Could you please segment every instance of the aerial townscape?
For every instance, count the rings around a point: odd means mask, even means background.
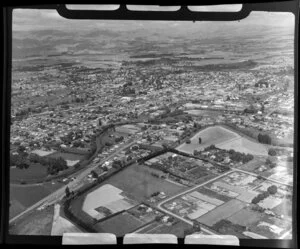
[[[256,20],[265,13],[254,13],[241,22],[218,23],[151,21],[106,21],[100,22],[67,20],[46,9],[38,25],[30,10],[14,11],[13,33],[10,150],[10,194],[9,233],[19,235],[61,235],[66,232],[87,232],[112,233],[119,237],[129,233],[154,234],[173,234],[181,238],[189,234],[228,234],[243,239],[292,239],[292,222],[294,147],[294,30],[292,15],[278,13],[265,16],[265,26]]]

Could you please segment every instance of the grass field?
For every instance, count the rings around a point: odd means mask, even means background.
[[[144,166],[140,166],[135,164],[131,166],[110,178],[106,181],[105,181],[100,185],[110,184],[128,193],[132,196],[137,200],[142,201],[149,197],[153,192],[161,191],[165,192],[165,194],[170,196],[180,192],[185,188],[183,187],[153,176],[149,173],[149,169]]]
[[[51,206],[39,211],[33,210],[33,211],[19,219],[18,219],[17,223],[12,223],[14,224],[10,225],[9,232],[10,234],[21,235],[51,235],[52,224],[54,212],[54,210],[53,206]]]
[[[223,141],[225,142],[214,144],[219,148],[228,150],[232,149],[239,152],[243,153],[263,156],[267,156],[268,155],[268,151],[265,145],[255,142],[254,142],[242,137],[228,141]]]
[[[53,185],[50,183],[44,183],[46,184],[36,185],[15,185],[11,184],[10,187],[10,201],[11,203],[9,217],[12,218],[34,204],[42,199],[62,186],[62,184],[56,183],[57,184]]]
[[[173,234],[180,238],[183,238],[184,236],[184,230],[191,228],[192,226],[187,223],[182,221],[179,221],[175,224],[173,224],[170,226],[155,221],[150,224],[146,226],[142,229],[137,232],[137,233],[146,234]]]
[[[228,220],[235,224],[238,224],[242,226],[248,226],[260,220],[262,217],[261,213],[253,211],[247,208],[244,208],[234,214],[228,218],[226,219]]]
[[[169,226],[167,225],[162,225],[158,226],[150,231],[145,233],[160,234],[173,234],[177,236],[179,238],[184,238],[184,230],[191,228],[192,226],[187,223],[182,221],[179,221],[175,224],[173,224]]]
[[[11,182],[18,181],[22,181],[22,180],[26,181],[43,179],[47,177],[47,167],[43,166],[39,164],[34,163],[30,165],[31,166],[27,169],[20,169],[16,167],[14,168],[10,167],[10,180]]]
[[[97,230],[97,231],[102,232],[112,233],[114,234],[118,237],[123,236],[127,233],[130,233],[142,226],[144,223],[140,220],[132,215],[126,212],[120,214],[106,220],[102,222],[98,223],[94,226]]]
[[[254,158],[250,161],[245,164],[244,164],[239,167],[238,168],[242,170],[244,170],[250,172],[254,172],[258,173],[258,171],[256,169],[260,167],[262,165],[264,165],[267,158],[268,157],[262,156],[254,156]]]
[[[274,212],[280,215],[283,214],[284,216],[288,216],[291,217],[292,215],[292,201],[288,199],[284,199],[281,204],[280,204],[271,210]]]
[[[66,160],[70,160],[74,161],[83,159],[85,157],[82,155],[70,153],[58,152],[57,152],[55,153],[54,153],[48,156],[48,157],[57,158],[61,157]]]
[[[177,150],[188,153],[193,153],[193,151],[199,149],[207,147],[213,144],[215,145],[219,143],[224,142],[231,139],[237,138],[240,136],[233,132],[226,129],[220,126],[212,126],[214,127],[209,127],[199,132],[194,136],[191,138],[191,142],[192,143],[188,144],[185,143],[176,148]],[[199,143],[199,137],[201,137],[202,141],[200,145]]]
[[[226,203],[217,207],[211,211],[198,218],[197,221],[204,224],[208,226],[213,226],[214,224],[222,219],[226,219],[227,217],[231,216],[235,213],[242,209],[242,208],[246,206],[246,203],[240,201],[235,199],[233,199]]]
[[[267,156],[268,155],[266,146],[262,144],[252,141],[244,137],[242,137],[237,133],[226,128],[221,126],[213,126],[200,131],[196,135],[191,138],[191,143],[187,144],[185,143],[176,148],[180,151],[188,153],[193,153],[194,150],[198,150],[209,146],[213,144],[219,148],[228,150],[232,149],[239,152],[252,154],[257,155]],[[202,140],[203,143],[199,144],[199,136]]]

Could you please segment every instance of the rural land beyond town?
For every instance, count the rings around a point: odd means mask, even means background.
[[[152,234],[173,234],[180,238],[190,234],[221,235],[234,235],[241,239],[292,239],[294,148],[294,39],[293,15],[279,13],[266,15],[264,26],[255,20],[266,13],[253,13],[243,21],[226,23],[127,21],[80,21],[64,19],[51,10],[15,10],[14,15],[13,31],[10,151],[10,192],[9,233],[16,235],[62,235],[66,232],[114,233],[118,238],[129,233]],[[33,16],[43,11],[38,24]]]

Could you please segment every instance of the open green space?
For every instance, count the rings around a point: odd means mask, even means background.
[[[132,232],[140,227],[144,224],[142,221],[130,214],[126,212],[124,212],[120,214],[106,220],[102,222],[97,223],[94,227],[97,231],[101,232],[112,233],[116,235],[118,237],[123,236],[127,233],[128,233]]]
[[[258,221],[262,218],[263,215],[260,213],[252,210],[248,208],[245,208],[235,213],[226,220],[228,220],[235,224],[237,224],[243,226],[248,226]]]
[[[156,225],[150,226],[145,229],[140,231],[140,233],[163,234],[173,234],[177,236],[179,238],[184,238],[184,232],[186,229],[190,229],[192,226],[185,222],[181,221],[177,221],[176,223],[171,224],[167,225],[167,224],[156,223]]]
[[[61,157],[65,160],[70,160],[74,161],[83,159],[84,157],[83,155],[70,153],[59,152],[55,152],[57,153],[54,153],[48,156],[48,157],[57,158]]]
[[[121,189],[127,193],[134,197],[134,199],[142,201],[150,197],[153,193],[158,191],[161,192],[165,192],[166,195],[169,196],[176,194],[182,191],[184,187],[172,183],[163,179],[154,176],[150,174],[148,167],[142,166],[137,164],[133,164],[135,165],[130,166],[102,183],[100,185],[109,184]]]
[[[242,209],[242,208],[246,206],[246,203],[240,201],[235,199],[233,199],[228,202],[224,203],[224,204],[217,207],[211,211],[199,217],[197,220],[198,221],[208,226],[212,226],[219,221],[228,217]]]
[[[210,197],[218,199],[225,202],[229,201],[233,198],[231,198],[225,195],[221,194],[218,193],[218,192],[202,187],[200,188],[198,188],[197,191],[201,193]]]
[[[20,218],[9,226],[9,234],[16,235],[46,235],[50,236],[51,234],[52,225],[54,212],[54,206],[50,206],[40,211],[33,210],[27,214]]]
[[[50,183],[43,183],[45,184],[33,185],[17,185],[11,184],[10,187],[10,203],[11,203],[9,216],[12,218],[34,204],[42,199],[62,186],[64,184],[56,183],[53,185]]]
[[[185,143],[176,148],[177,150],[188,153],[193,153],[194,150],[199,150],[199,149],[207,147],[213,144],[215,145],[226,141],[229,140],[239,137],[238,135],[220,126],[212,126],[214,127],[209,127],[202,130],[190,139],[191,143],[189,144]],[[202,139],[201,144],[199,144],[199,137]]]
[[[21,169],[16,167],[10,167],[10,181],[12,182],[16,181],[20,182],[21,181],[25,181],[38,180],[43,179],[47,177],[47,167],[44,166],[38,163],[31,163],[29,167],[26,170],[25,168]]]
[[[272,211],[277,214],[286,216],[292,217],[292,201],[289,199],[283,199],[282,203],[273,208]]]

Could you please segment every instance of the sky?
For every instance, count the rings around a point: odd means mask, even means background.
[[[25,31],[30,30],[35,30],[56,29],[67,30],[86,29],[86,27],[93,28],[104,28],[102,27],[111,28],[126,28],[130,29],[129,23],[135,21],[128,21],[94,20],[72,20],[61,17],[55,10],[21,9],[15,9],[13,12],[13,30],[16,31],[21,30]],[[283,27],[290,28],[294,26],[294,15],[291,13],[281,13],[259,12],[252,12],[248,17],[240,21],[240,25],[259,25]],[[142,27],[151,23],[155,23],[155,25],[159,26],[163,23],[163,26],[181,26],[185,29],[185,25],[181,22],[167,21],[138,21],[138,25]],[[213,22],[213,25],[225,25],[221,22]],[[236,21],[232,22],[226,22],[235,25]],[[228,6],[224,8],[224,10],[228,10]],[[184,22],[188,23],[192,25],[192,22]],[[90,10],[93,6],[89,6]],[[199,24],[203,22],[195,22]]]

